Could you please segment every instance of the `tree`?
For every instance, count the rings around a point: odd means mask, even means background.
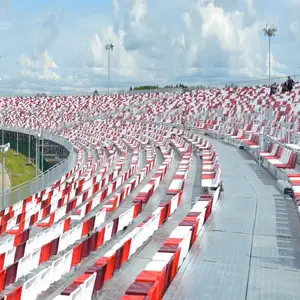
[[[132,89],[135,90],[148,90],[155,89],[159,89],[159,86],[157,85],[146,85],[144,86],[137,86]]]

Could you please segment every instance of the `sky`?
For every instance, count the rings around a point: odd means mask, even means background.
[[[300,0],[176,0],[34,0],[0,0],[0,94],[33,94],[37,92],[70,93],[82,93],[94,90],[106,90],[108,86],[108,54],[104,46],[111,41],[115,45],[110,58],[111,64],[110,86],[117,89],[127,89],[131,86],[157,84],[161,86],[180,83],[189,85],[251,81],[268,77],[268,38],[264,36],[262,29],[268,24],[275,24],[278,31],[271,41],[271,73],[272,77],[300,74],[300,58],[298,54],[300,49]]]

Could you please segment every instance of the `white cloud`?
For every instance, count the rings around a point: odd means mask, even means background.
[[[20,63],[21,69],[20,74],[25,77],[29,77],[39,79],[43,79],[58,80],[62,78],[51,69],[57,69],[58,67],[57,65],[49,55],[47,51],[45,51],[45,52],[36,57],[27,57],[23,55],[20,58]]]
[[[11,24],[13,23],[7,22],[0,22],[0,32],[3,31],[7,31],[11,30],[13,25]]]
[[[295,20],[291,22],[289,26],[290,33],[293,39],[294,39],[299,42],[300,42],[300,39],[299,34],[300,32],[299,28],[300,30],[300,25],[298,20]]]
[[[77,12],[70,11],[61,4],[64,15],[58,16],[56,12],[43,13],[39,16],[29,15],[25,18],[31,22],[25,24],[15,19],[4,20],[12,25],[10,36],[1,30],[1,18],[0,22],[0,35],[6,46],[12,44],[9,59],[3,62],[6,73],[1,72],[2,79],[8,74],[11,79],[19,81],[25,80],[36,81],[36,85],[47,85],[46,89],[74,90],[78,89],[107,88],[107,53],[104,45],[110,40],[116,45],[111,55],[111,85],[126,86],[151,83],[166,84],[182,82],[200,83],[204,81],[227,81],[250,78],[262,78],[268,76],[268,43],[262,32],[263,26],[274,19],[279,26],[283,22],[287,23],[295,39],[299,36],[299,21],[295,15],[289,21],[287,12],[273,6],[266,10],[262,9],[268,5],[257,0],[198,0],[179,0],[175,2],[170,0],[123,0],[112,0],[113,15],[99,4],[97,13],[91,11],[83,5]],[[272,45],[272,75],[289,73],[289,61],[277,43]],[[288,9],[295,8],[299,1],[289,0]],[[9,67],[15,64],[14,60],[19,62],[15,68]],[[17,39],[20,46],[15,47]],[[284,32],[284,27],[278,32]]]
[[[247,7],[248,13],[251,15],[255,15],[256,13],[256,9],[255,11],[253,0],[245,0]]]
[[[49,55],[47,51],[45,51],[38,56],[36,57],[32,57],[30,58],[23,55],[20,57],[20,66],[22,67],[36,69],[34,68],[41,69],[58,68],[58,67],[51,57]]]

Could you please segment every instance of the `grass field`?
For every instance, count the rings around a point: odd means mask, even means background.
[[[13,150],[11,149],[6,153],[5,158],[5,164],[9,174],[10,174],[12,187],[16,186],[32,179],[36,176],[36,172],[35,165],[26,165],[27,159],[28,158],[23,155],[19,154],[19,156],[14,155],[17,153]],[[0,152],[0,162],[2,162],[2,155]]]

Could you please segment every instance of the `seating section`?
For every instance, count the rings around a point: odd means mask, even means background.
[[[208,198],[203,195],[204,197],[199,200],[175,229],[145,268],[136,278],[134,283],[129,286],[122,300],[137,299],[138,295],[142,300],[144,296],[148,299],[162,299],[166,291],[176,275],[178,270],[182,264],[187,254],[195,242],[200,231],[210,215],[213,203],[213,197]]]
[[[12,127],[30,128],[31,132],[51,132],[72,142],[78,161],[55,182],[49,182],[47,188],[0,211],[0,299],[33,299],[49,296],[59,299],[90,299],[102,291],[114,277],[118,278],[121,269],[137,258],[136,251],[143,251],[145,245],[155,240],[159,233],[175,222],[177,226],[147,266],[127,289],[124,299],[161,299],[169,286],[216,204],[222,190],[222,163],[211,136],[244,149],[258,162],[275,176],[289,181],[293,189],[296,203],[300,203],[300,171],[297,164],[299,145],[299,117],[300,85],[296,84],[291,94],[269,95],[269,89],[265,86],[197,90],[180,93],[167,93],[123,94],[95,96],[19,97],[0,97],[0,107],[9,107],[10,111],[3,119],[3,124]],[[193,187],[202,186],[195,205],[189,212]],[[81,273],[73,276],[79,269]]]
[[[270,147],[269,152],[262,152],[258,154],[269,163],[276,167],[276,168],[285,169],[294,169],[296,166],[297,161],[298,153],[295,152],[285,147],[278,144],[272,143],[271,143]]]
[[[292,187],[296,204],[300,208],[300,171],[297,164],[299,148],[299,118],[300,86],[298,82],[291,93],[270,96],[266,86],[197,90],[180,93],[156,93],[91,96],[37,97],[0,97],[0,107],[9,107],[10,113],[3,118],[4,125],[31,129],[31,132],[50,132],[66,139],[72,143],[77,154],[77,161],[58,181],[49,183],[47,188],[0,211],[0,299],[41,299],[51,294],[52,299],[90,299],[103,291],[113,278],[119,278],[119,271],[137,258],[136,252],[140,251],[166,228],[176,222],[176,228],[158,251],[152,254],[152,260],[127,289],[123,299],[161,299],[174,278],[182,263],[219,199],[223,188],[220,158],[211,136],[247,151],[260,164],[279,179],[288,180]],[[193,186],[202,186],[196,203],[189,212]],[[182,219],[178,217],[177,211],[186,216]],[[72,277],[80,269],[80,275]]]
[[[212,144],[198,135],[171,128],[154,122],[150,123],[128,122],[116,114],[114,118],[81,121],[79,105],[76,116],[64,112],[64,119],[77,123],[76,126],[61,130],[59,120],[53,117],[57,125],[53,127],[46,114],[38,115],[38,119],[42,118],[43,130],[52,129],[72,142],[78,154],[76,165],[58,180],[45,189],[5,209],[0,212],[0,230],[2,237],[0,244],[0,299],[35,299],[49,292],[49,287],[55,285],[59,289],[63,278],[67,278],[84,259],[86,270],[53,298],[60,299],[89,299],[100,291],[103,287],[127,261],[135,259],[135,252],[151,239],[173,215],[176,210],[181,207],[182,196],[188,176],[195,149],[205,152],[204,156],[211,153],[211,172],[218,169]],[[109,250],[94,263],[92,259],[104,246],[108,246]],[[165,196],[158,200],[156,191],[159,187],[163,188]],[[217,180],[212,180],[214,188],[218,186]],[[26,102],[32,103],[30,98],[20,99]],[[22,111],[26,116],[26,110],[23,102]],[[207,195],[213,199],[214,190]],[[38,128],[32,123],[31,129]],[[97,113],[106,113],[104,109]],[[151,204],[151,211],[146,208]],[[166,188],[164,182],[169,182]],[[18,109],[18,104],[13,105]],[[90,264],[85,263],[90,260]]]

